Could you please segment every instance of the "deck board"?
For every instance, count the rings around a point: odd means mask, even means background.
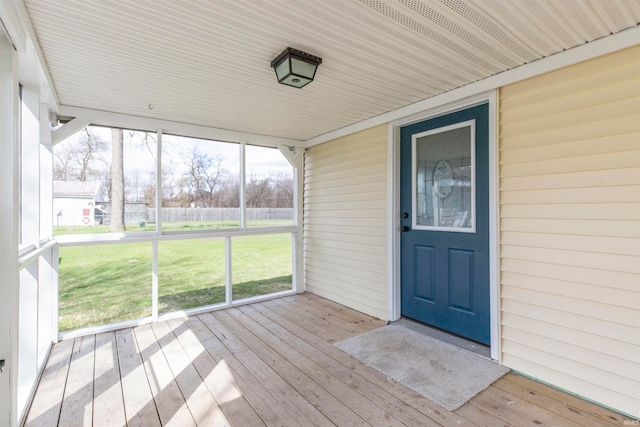
[[[120,384],[122,388],[125,407],[125,413],[128,426],[153,427],[158,427],[161,425],[157,409],[144,367],[142,358],[132,329],[115,331],[121,379]]]
[[[198,316],[205,323],[220,340],[244,365],[248,369],[266,386],[274,389],[278,395],[283,397],[279,400],[284,403],[288,401],[292,403],[286,407],[302,425],[309,425],[318,426],[327,425],[329,419],[288,381],[280,374],[283,370],[279,363],[279,358],[271,359],[264,359],[260,357],[250,349],[210,313]],[[263,372],[269,374],[264,377]]]
[[[151,326],[160,345],[165,358],[173,376],[179,388],[196,425],[209,427],[230,425],[229,421],[212,394],[190,358],[186,353],[172,330],[166,322],[158,322]]]
[[[279,396],[288,402],[286,393],[282,393],[282,385],[275,384],[275,378],[270,377],[267,369],[260,371],[261,375],[255,376],[231,353],[199,319],[193,318],[188,320],[188,326],[193,335],[193,340],[201,345],[211,357],[216,366],[221,366],[229,380],[235,385],[235,390],[228,388],[222,392],[231,395],[223,399],[230,403],[235,403],[238,399],[238,394],[243,396],[263,422],[269,426],[292,426],[301,425],[278,400]],[[267,378],[266,383],[271,385],[271,389],[267,389],[259,380]],[[228,410],[229,415],[233,420],[242,419],[234,415],[232,410]],[[221,402],[221,406],[225,409],[225,403]],[[274,376],[280,379],[274,372]]]
[[[303,367],[298,367],[295,362],[302,362],[295,358],[295,353],[282,349],[285,356],[280,354],[268,345],[260,340],[242,325],[234,320],[226,310],[213,313],[217,320],[230,330],[233,334],[241,340],[257,355],[264,360],[268,360],[273,369],[286,381],[290,384],[336,425],[355,426],[364,426],[369,425],[348,406],[344,404],[329,391],[313,380],[314,372],[310,371],[305,371]],[[327,386],[329,381],[327,378]]]
[[[73,340],[59,342],[52,350],[44,370],[38,389],[37,399],[33,400],[25,425],[28,427],[35,427],[47,425],[56,425],[59,419],[72,353],[74,342]]]
[[[140,349],[146,374],[156,405],[162,426],[171,425],[182,427],[197,426],[188,408],[185,399],[171,370],[159,343],[150,325],[145,325],[133,329]]]
[[[279,354],[289,360],[302,371],[306,373],[314,382],[326,390],[371,425],[390,426],[400,427],[404,425],[395,417],[390,417],[388,412],[364,394],[360,392],[345,381],[336,370],[326,369],[317,357],[318,353],[309,356],[275,334],[265,326],[238,309],[227,310],[230,316]]]
[[[94,379],[95,335],[78,338],[75,341],[66,383],[59,422],[60,425],[81,426],[91,426],[93,419],[93,393]]]
[[[397,399],[381,387],[369,381],[313,346],[250,306],[244,306],[240,308],[243,314],[257,322],[276,336],[290,345],[306,357],[314,360],[321,368],[342,380],[350,387],[380,407],[381,410],[401,421],[404,425],[418,427],[432,425],[436,427],[437,423],[429,424],[430,419],[414,410],[409,406]],[[381,421],[381,425],[386,423]]]
[[[625,418],[619,414],[514,373],[508,374],[454,412],[449,412],[400,384],[388,381],[383,375],[336,348],[334,342],[382,327],[384,322],[314,295],[303,294],[204,314],[64,341],[54,346],[27,417],[26,426],[56,425],[197,426],[386,426],[398,427],[560,425],[573,427],[621,425]]]
[[[482,394],[496,401],[506,404],[511,410],[524,415],[529,419],[534,419],[533,423],[537,425],[566,426],[564,427],[578,427],[578,424],[566,418],[560,416],[546,409],[536,406],[525,400],[519,398],[492,385]]]
[[[120,383],[120,370],[118,361],[116,337],[114,332],[109,332],[96,335],[96,344],[94,364],[94,381],[93,394],[94,398],[93,413],[93,425],[109,427],[126,425],[126,418],[124,404],[124,400]]]

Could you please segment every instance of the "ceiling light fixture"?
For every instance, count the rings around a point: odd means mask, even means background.
[[[322,59],[318,57],[308,54],[299,50],[288,47],[270,63],[274,69],[279,83],[298,88],[301,88],[313,81],[318,65],[322,63]]]

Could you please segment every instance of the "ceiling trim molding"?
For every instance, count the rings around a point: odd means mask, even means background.
[[[26,51],[26,31],[19,18],[13,2],[6,0],[0,0],[0,20],[5,28],[12,43],[18,52],[22,52]]]
[[[634,46],[639,44],[640,36],[640,27],[637,26],[580,46],[549,56],[450,91],[382,114],[324,134],[304,141],[304,147],[307,148],[383,124],[403,119],[454,102],[510,84],[558,69]]]
[[[135,116],[124,114],[72,106],[60,105],[60,116],[74,117],[80,117],[87,120],[92,124],[113,127],[118,127],[136,130],[154,132],[160,129],[166,134],[173,134],[182,136],[237,143],[243,141],[249,144],[275,147],[282,145],[304,147],[304,141],[223,129],[205,126],[139,116]]]
[[[59,104],[59,99],[53,84],[52,78],[45,62],[43,54],[23,1],[0,0],[0,19],[18,53],[19,77],[21,83],[37,85],[40,87],[41,102],[47,103],[51,111],[58,112]]]

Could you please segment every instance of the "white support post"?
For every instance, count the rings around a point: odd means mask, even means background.
[[[3,371],[0,375],[0,424],[13,427],[18,425],[17,403],[18,339],[17,324],[18,306],[18,231],[19,212],[18,173],[19,154],[17,149],[18,127],[18,104],[17,53],[0,28],[0,153],[0,199],[4,202],[0,204],[0,360],[4,362]]]
[[[163,133],[162,129],[157,129],[156,165],[156,182],[155,205],[156,235],[160,236],[162,233],[162,202],[163,198],[162,177],[162,143]],[[155,239],[152,243],[152,319],[154,322],[158,321],[159,313],[159,242]]]
[[[23,85],[22,90],[21,135],[21,186],[21,240],[20,249],[39,247],[40,239],[40,166],[39,156],[40,152],[40,102],[39,87],[34,85]],[[44,120],[48,119],[47,115]]]
[[[40,131],[40,243],[51,240],[53,236],[53,148],[51,138],[51,126],[49,120],[50,111],[46,104],[40,103],[40,119],[39,123]]]
[[[156,190],[155,199],[156,209],[155,207],[156,232],[157,236],[162,234],[162,202],[163,198],[162,177],[162,145],[163,133],[162,129],[158,129],[157,132],[156,171]]]
[[[91,120],[87,119],[76,117],[51,133],[51,139],[54,146],[63,141],[74,134],[87,126],[91,124]]]
[[[293,274],[294,292],[301,293],[305,291],[304,262],[303,217],[304,219],[304,158],[305,148],[296,148],[295,150],[294,205],[293,203],[295,215],[294,221],[297,228],[293,245],[293,256],[294,260],[293,267],[294,269]]]
[[[294,169],[294,192],[293,196],[294,216],[294,223],[298,230],[292,234],[292,274],[293,290],[298,293],[304,292],[305,288],[304,282],[303,241],[303,202],[304,158],[305,148],[295,148],[293,153],[288,146],[282,145],[278,145],[278,149],[291,165]]]
[[[158,259],[159,251],[158,249],[159,243],[157,240],[152,242],[152,318],[155,323],[158,319],[159,312],[159,306],[158,302],[159,294],[158,289],[159,285],[158,278]]]
[[[229,235],[225,239],[225,301],[228,306],[232,303],[232,239]]]
[[[51,334],[53,342],[57,343],[59,339],[59,247],[57,244],[52,248],[51,257],[51,290],[52,294],[51,303],[51,309],[52,323]]]
[[[239,199],[240,209],[240,227],[243,231],[247,229],[246,216],[246,144],[244,140],[240,144],[240,195]]]

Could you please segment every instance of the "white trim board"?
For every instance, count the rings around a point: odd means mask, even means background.
[[[454,103],[450,103],[438,108],[434,108],[420,115],[416,115],[389,123],[388,132],[388,175],[387,179],[388,199],[387,203],[388,211],[388,251],[388,315],[389,321],[397,321],[401,316],[400,275],[401,266],[400,249],[400,128],[407,125],[485,103],[489,104],[489,236],[490,255],[489,259],[490,267],[490,305],[491,359],[500,360],[499,297],[499,277],[498,214],[498,187],[497,170],[498,166],[497,145],[497,93],[495,89]]]
[[[594,41],[529,63],[450,91],[382,114],[325,134],[306,140],[303,145],[307,148],[383,124],[403,119],[416,114],[422,114],[426,111],[439,108],[444,105],[461,101],[469,97],[561,68],[611,53],[640,44],[640,27],[634,27]]]
[[[164,134],[172,134],[181,136],[237,143],[244,142],[248,144],[275,147],[282,145],[304,147],[304,142],[300,140],[290,139],[230,130],[167,120],[111,112],[64,105],[60,105],[60,116],[80,117],[96,125],[152,132],[162,129]]]
[[[21,84],[31,84],[39,87],[42,102],[46,102],[51,111],[58,111],[59,99],[54,87],[52,78],[46,65],[43,60],[44,56],[41,49],[27,11],[23,1],[0,0],[0,20],[6,31],[19,56],[18,65],[18,73]]]
[[[18,56],[8,38],[4,36],[4,32],[0,27],[0,148],[2,152],[0,159],[0,195],[5,202],[0,207],[0,359],[5,361],[4,369],[0,376],[0,425],[17,426],[18,390],[18,320],[19,282],[18,251],[19,241],[17,224],[19,219],[18,162],[18,129],[16,125],[19,112],[18,105],[19,100],[17,74]]]
[[[160,314],[157,319],[152,316],[107,324],[68,331],[61,332],[58,336],[58,341],[72,339],[84,336],[91,335],[150,324],[159,321],[165,321],[178,318],[193,316],[204,313],[222,310],[249,304],[295,295],[297,293],[293,290],[288,290],[264,295],[260,295],[239,300],[214,304],[210,305]]]

